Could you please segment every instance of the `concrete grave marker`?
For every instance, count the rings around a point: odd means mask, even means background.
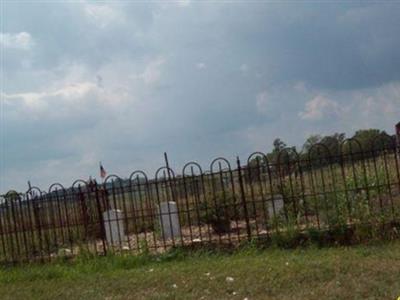
[[[274,195],[273,198],[269,199],[267,202],[268,215],[271,217],[277,217],[284,208],[284,200],[282,195],[278,194],[276,195]],[[274,205],[275,207],[275,214],[274,211]]]
[[[106,238],[108,244],[114,246],[121,246],[125,241],[124,219],[123,212],[120,210],[114,209],[110,209],[112,210],[105,211],[103,214],[104,226]]]
[[[178,210],[176,202],[171,201],[167,202],[160,203],[159,210],[159,220],[162,233],[165,239],[180,237],[180,225],[179,221]]]

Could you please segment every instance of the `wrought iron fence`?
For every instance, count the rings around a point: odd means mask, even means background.
[[[244,163],[237,158],[234,164],[222,157],[212,161],[208,171],[204,171],[198,163],[192,162],[185,165],[179,175],[167,167],[160,168],[152,180],[142,171],[134,171],[127,180],[114,175],[107,177],[102,184],[92,181],[77,180],[68,189],[59,184],[52,184],[46,193],[35,186],[23,194],[11,191],[0,197],[0,258],[1,262],[44,261],[63,256],[71,256],[84,252],[103,255],[109,252],[120,253],[162,252],[176,246],[194,246],[212,243],[232,245],[255,239],[266,238],[293,230],[300,231],[321,231],[339,227],[351,227],[364,224],[383,226],[387,224],[400,224],[400,182],[399,153],[393,139],[389,137],[387,141],[377,143],[366,150],[355,140],[346,140],[333,154],[324,144],[316,144],[306,153],[297,153],[292,149],[284,149],[274,158],[269,160],[263,152],[252,153]]]

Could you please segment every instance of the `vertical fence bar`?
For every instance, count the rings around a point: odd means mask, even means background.
[[[156,238],[155,234],[154,213],[155,213],[149,203],[149,198],[150,188],[148,184],[148,179],[146,174],[142,171],[136,171],[131,174],[130,179],[130,185],[132,189],[132,216],[136,234],[137,247],[136,247],[138,251],[142,251],[142,247],[140,244],[140,240],[139,235],[143,230],[144,234],[144,251],[148,251],[148,241],[147,237],[148,235],[147,231],[152,229],[153,243],[154,243],[153,247],[157,248]],[[139,175],[140,173],[144,179],[144,184],[141,183]],[[136,185],[132,185],[133,179],[136,173]],[[133,197],[136,187],[137,191],[138,198]],[[140,204],[136,205],[137,200]],[[141,225],[137,224],[141,221]],[[143,184],[143,191],[142,187]]]
[[[95,188],[95,200],[98,216],[99,223],[98,226],[100,227],[101,241],[103,249],[103,254],[106,255],[107,255],[107,247],[105,239],[105,230],[104,225],[105,227],[103,216],[101,201],[98,189],[98,185],[95,181],[94,190]],[[104,200],[107,201],[107,199]],[[105,208],[108,209],[108,207]]]
[[[223,232],[220,230],[218,230],[218,227],[214,225],[217,221],[217,224],[221,224],[221,218],[219,208],[218,210],[219,203],[217,203],[217,194],[214,177],[214,174],[212,170],[212,163],[210,169],[211,169],[210,180],[211,181],[209,185],[212,191],[212,197],[214,208],[213,210],[215,211],[216,220],[211,220],[213,228],[213,231],[217,233],[218,235],[218,240],[219,244],[222,244],[222,236]]]
[[[245,193],[244,188],[242,174],[240,161],[238,156],[237,158],[237,166],[239,181],[240,191],[242,204],[244,211],[244,215],[246,223],[246,227],[247,235],[248,240],[250,241],[252,237],[250,224],[249,219]]]
[[[38,197],[36,196],[35,195],[32,199],[33,209],[35,222],[36,228],[34,229],[36,229],[39,241],[39,251],[40,259],[43,263],[44,261],[43,252],[43,248],[42,229],[41,222],[39,214],[38,201]]]
[[[64,188],[62,197],[64,206],[64,210],[67,233],[68,236],[67,241],[69,244],[69,246],[72,250],[73,246],[73,241],[72,230],[71,226],[69,213],[68,208],[68,202],[74,201],[75,199],[74,194],[75,194],[73,190],[74,189],[72,186],[72,190],[70,193],[71,196],[69,200],[68,198],[68,194],[66,190]]]

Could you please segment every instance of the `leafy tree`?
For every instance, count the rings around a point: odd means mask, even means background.
[[[293,163],[296,157],[295,158],[296,147],[288,147],[287,144],[280,139],[276,138],[273,143],[274,148],[273,148],[272,152],[268,153],[267,156],[269,162],[276,165],[272,167],[273,171],[278,171],[282,174],[289,173],[295,167]]]
[[[378,129],[369,129],[365,130],[359,130],[354,134],[353,138],[357,140],[361,145],[362,151],[367,152],[371,154],[373,150],[379,150],[383,149],[383,148],[388,145],[384,145],[388,138],[388,134],[384,131],[382,131]],[[360,151],[360,149],[355,149],[356,152]]]
[[[304,153],[308,153],[312,146],[316,144],[321,142],[322,138],[322,136],[320,135],[312,135],[308,138],[307,139],[302,148],[302,152]]]
[[[325,136],[315,135],[310,136],[303,145],[302,158],[306,160],[310,158],[314,161],[318,161],[322,162],[322,160],[327,161],[325,162],[331,161],[336,159],[340,153],[340,145],[345,139],[345,133],[333,133],[335,134]],[[310,154],[311,147],[316,144],[321,144],[327,147],[327,151],[324,149],[314,149]]]
[[[6,204],[11,205],[11,203],[15,203],[20,199],[20,195],[15,191],[10,191],[5,195],[3,196]]]
[[[267,154],[268,161],[272,163],[276,163],[277,162],[279,153],[287,147],[286,143],[281,140],[280,138],[276,138],[273,142],[273,151]]]
[[[362,145],[360,150],[357,144],[351,142],[343,144],[346,138],[345,133],[336,133],[329,135],[310,135],[302,146],[302,152],[299,159],[307,161],[310,157],[312,161],[324,164],[331,162],[338,162],[342,154],[349,154],[351,149],[354,154],[352,157],[354,159],[359,159],[376,155],[378,151],[388,147],[393,142],[394,136],[390,137],[386,132],[378,129],[357,130],[352,137]],[[279,164],[280,166],[287,165],[295,159],[294,151],[297,149],[294,147],[288,147],[286,143],[278,137],[273,142],[273,150],[267,154],[268,161],[273,164]],[[253,179],[258,177],[267,168],[262,159],[258,161],[254,159],[249,162],[249,166],[254,170],[251,176]],[[329,151],[322,149],[309,152],[314,144],[324,144]],[[281,151],[287,149],[286,153]],[[355,154],[361,151],[364,153]],[[257,168],[261,170],[256,171]]]
[[[345,133],[334,133],[333,135],[329,135],[322,138],[321,143],[325,145],[329,150],[331,156],[336,157],[339,155],[340,155],[340,146],[345,139],[346,138]]]

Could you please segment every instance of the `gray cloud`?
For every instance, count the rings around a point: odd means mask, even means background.
[[[378,127],[389,131],[399,114],[398,108],[400,73],[400,40],[396,31],[400,26],[399,6],[395,3],[373,4],[342,3],[338,4],[212,3],[185,2],[181,3],[98,3],[94,2],[41,4],[6,2],[3,35],[11,38],[24,31],[33,42],[22,49],[3,47],[2,100],[2,144],[0,193],[12,187],[23,189],[27,178],[44,187],[54,181],[60,181],[68,185],[77,177],[96,176],[98,161],[102,160],[109,171],[127,175],[133,169],[142,168],[151,172],[162,162],[161,152],[168,151],[174,166],[181,166],[185,161],[196,159],[206,166],[211,158],[218,155],[232,156],[270,148],[273,138],[280,136],[290,143],[299,144],[310,133],[341,131],[349,132],[360,127]]]

